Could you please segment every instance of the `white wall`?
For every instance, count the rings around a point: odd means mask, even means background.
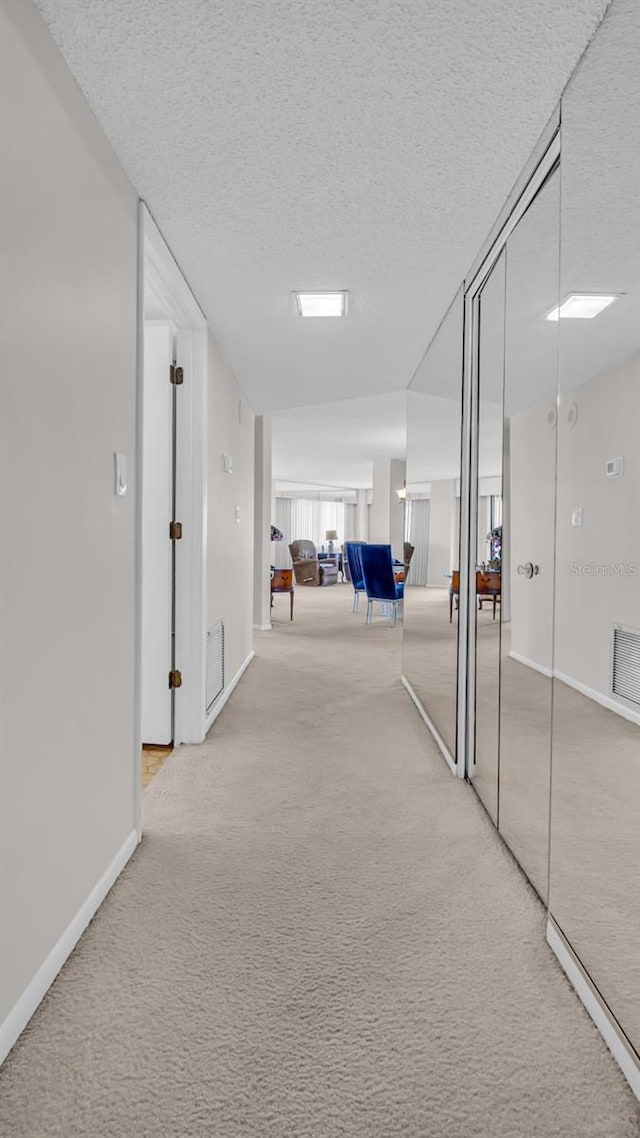
[[[510,418],[510,443],[509,480],[511,525],[508,557],[503,549],[503,579],[509,579],[510,593],[511,638],[510,651],[550,673],[553,663],[554,539],[556,453],[556,430],[549,420],[549,414],[556,408],[555,396],[549,396]],[[539,573],[530,579],[517,573],[517,566],[528,562],[539,565]]]
[[[445,575],[457,566],[457,536],[456,481],[452,479],[432,481],[431,487],[427,586],[444,588],[449,586]],[[451,555],[456,550],[454,559]]]
[[[208,345],[209,389],[208,404],[207,569],[207,625],[221,618],[225,620],[226,681],[232,680],[252,652],[253,634],[254,545],[254,414],[211,334]],[[223,473],[222,453],[232,457],[232,474]],[[239,507],[239,522],[236,521],[236,506]]]
[[[389,524],[389,537],[394,557],[404,563],[405,515],[404,501],[398,497],[398,492],[405,489],[406,473],[406,463],[401,460],[391,460],[389,515],[390,519]]]
[[[270,606],[270,569],[273,547],[282,543],[270,543],[271,524],[275,524],[276,509],[272,475],[272,428],[270,416],[257,416],[254,423],[254,554],[253,619],[254,627],[259,630],[267,630],[271,628]]]
[[[390,485],[390,460],[380,460],[373,463],[373,490],[369,513],[369,540],[374,543],[388,543],[390,539],[389,534],[389,507]]]
[[[369,541],[369,508],[367,498],[367,491],[363,489],[358,489],[356,501],[356,540],[365,541]]]
[[[617,622],[640,630],[640,353],[635,353],[622,363],[571,392],[561,403],[559,421],[555,670],[601,694],[611,695],[610,642],[612,625]],[[626,465],[623,478],[609,479],[605,476],[606,460],[623,455]],[[583,506],[583,527],[571,526],[571,510]],[[567,424],[567,408],[575,402],[578,413],[574,428]],[[627,574],[617,574],[609,567],[620,564],[627,567]]]
[[[36,975],[114,859],[135,837],[135,507],[137,198],[32,5],[0,0],[2,228],[2,467],[0,513],[2,555],[1,770],[2,957],[0,1018],[29,1015]],[[114,451],[129,457],[129,494],[114,497]],[[5,1044],[12,1034],[5,1019]]]
[[[406,465],[403,460],[376,460],[373,464],[373,490],[369,521],[370,541],[376,543],[391,544],[394,556],[399,560],[404,560],[404,507],[396,492],[405,487]]]

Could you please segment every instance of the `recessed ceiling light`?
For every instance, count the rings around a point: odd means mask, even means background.
[[[299,314],[304,317],[343,317],[346,313],[346,306],[347,294],[345,290],[337,292],[298,292],[294,293]]]
[[[558,321],[558,319],[590,319],[596,316],[616,300],[618,295],[578,294],[570,294],[560,305],[555,307],[546,314],[545,319],[551,321]]]

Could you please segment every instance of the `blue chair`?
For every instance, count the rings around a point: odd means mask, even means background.
[[[365,588],[362,565],[361,548],[367,543],[356,541],[346,541],[343,546],[343,551],[346,555],[350,577],[354,590],[353,612],[358,611],[360,594],[364,592]]]
[[[374,602],[391,606],[393,615],[392,626],[396,624],[398,605],[402,603],[404,594],[404,583],[396,583],[395,579],[391,549],[391,545],[375,544],[366,544],[360,550],[361,555],[364,581],[367,598],[367,608],[366,623],[370,625],[372,618],[372,606]]]

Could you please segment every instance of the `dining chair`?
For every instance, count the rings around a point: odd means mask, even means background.
[[[367,601],[366,624],[372,624],[372,607],[375,602],[392,608],[391,627],[396,625],[398,606],[402,603],[404,595],[404,582],[396,582],[394,572],[391,546],[384,544],[365,544],[360,550]]]
[[[346,541],[343,546],[343,552],[346,556],[351,581],[354,591],[353,612],[358,612],[360,594],[364,592],[365,588],[362,565],[361,548],[368,543],[356,541]]]

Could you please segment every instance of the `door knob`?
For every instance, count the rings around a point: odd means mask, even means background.
[[[527,579],[531,579],[535,575],[539,575],[539,566],[529,562],[522,565],[518,565],[517,569],[518,575],[524,575]]]

